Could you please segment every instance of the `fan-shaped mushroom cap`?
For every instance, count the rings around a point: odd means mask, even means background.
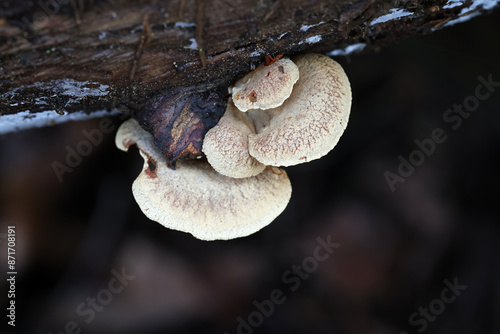
[[[299,71],[296,65],[289,58],[282,58],[268,66],[262,64],[241,79],[237,81],[232,89],[232,96],[235,106],[240,110],[245,112],[250,109],[268,109],[278,107],[290,96],[293,87],[299,78]]]
[[[249,155],[248,148],[248,135],[255,132],[255,128],[252,121],[247,114],[239,111],[229,99],[227,109],[217,125],[208,131],[204,138],[202,150],[211,166],[218,172],[226,176],[236,178],[242,178],[254,176],[262,172],[267,167]]]
[[[300,77],[294,87],[291,95],[280,107],[265,111],[249,111],[249,116],[256,120],[257,134],[249,134],[249,154],[265,165],[278,166],[290,166],[320,158],[328,153],[337,143],[347,125],[351,104],[351,91],[348,79],[341,66],[336,62],[328,57],[317,54],[305,54],[294,59],[299,69]],[[266,114],[271,120],[262,120],[262,114]]]
[[[287,174],[279,168],[269,167],[257,176],[243,179],[237,179],[226,177],[216,172],[204,159],[198,160],[179,161],[176,170],[168,168],[164,157],[154,146],[151,135],[140,127],[136,120],[128,120],[121,125],[116,136],[116,146],[126,152],[131,145],[137,145],[141,155],[145,160],[143,170],[134,182],[132,188],[133,194],[141,209],[147,217],[169,228],[193,234],[197,238],[205,240],[228,239],[246,236],[256,232],[274,220],[285,208],[291,195],[291,186]]]

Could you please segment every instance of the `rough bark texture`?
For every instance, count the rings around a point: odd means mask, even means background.
[[[216,125],[226,110],[227,89],[220,88],[198,93],[184,92],[183,90],[174,88],[169,91],[149,99],[142,108],[133,114],[143,128],[153,134],[155,144],[163,153],[169,166],[175,169],[176,161],[180,159],[194,159],[203,157],[202,148],[203,140],[207,131]]]
[[[369,49],[390,44],[410,35],[429,33],[450,21],[468,14],[463,12],[463,8],[473,8],[471,0],[450,7],[445,0],[411,1],[387,1],[365,0],[356,1],[298,0],[224,0],[122,1],[47,0],[43,1],[5,1],[0,11],[0,112],[5,115],[27,111],[34,113],[53,109],[63,114],[82,110],[88,113],[104,109],[137,110],[150,98],[177,87],[188,90],[195,88],[209,91],[216,87],[226,87],[264,60],[265,55],[291,55],[307,51],[323,53],[358,43],[365,43]],[[409,15],[373,25],[373,20],[392,10],[405,10]],[[480,5],[474,11],[484,11]]]

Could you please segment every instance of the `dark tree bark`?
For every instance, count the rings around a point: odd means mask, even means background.
[[[446,6],[447,0],[410,1],[342,0],[216,0],[130,1],[45,0],[41,1],[5,1],[0,12],[0,110],[3,115],[14,114],[27,111],[32,114],[53,109],[62,114],[83,111],[90,114],[103,109],[138,110],[150,97],[169,91],[175,87],[187,90],[209,91],[217,87],[227,87],[257,64],[262,62],[266,54],[275,55],[282,53],[289,56],[306,51],[323,53],[358,43],[365,43],[368,49],[392,44],[404,37],[416,34],[427,34],[460,17],[472,14],[466,11],[485,12],[485,8],[474,6],[471,0]],[[392,11],[406,15],[399,18],[377,23],[376,19]]]

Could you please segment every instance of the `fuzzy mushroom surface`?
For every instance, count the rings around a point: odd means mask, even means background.
[[[351,105],[351,90],[349,81],[342,67],[332,59],[326,56],[317,54],[304,54],[293,59],[299,70],[299,77],[289,98],[284,101],[282,105],[276,108],[267,110],[252,110],[247,113],[252,118],[257,129],[257,133],[248,135],[249,147],[249,154],[265,165],[274,166],[290,166],[310,161],[322,157],[334,148],[347,126]]]
[[[176,170],[168,168],[165,157],[155,147],[150,133],[141,128],[137,121],[131,119],[121,125],[114,140],[119,149],[126,151],[133,145],[137,146],[144,161],[143,169],[133,184],[132,189],[134,197],[144,214],[149,218],[169,228],[190,233],[197,238],[204,240],[232,239],[249,235],[258,231],[273,221],[286,207],[291,195],[291,184],[285,171],[275,167],[268,167],[256,176],[241,179],[229,178],[215,171],[205,159],[178,161]]]
[[[262,64],[242,78],[236,82],[232,90],[232,98],[235,105],[238,109],[245,112],[251,109],[260,109],[264,110],[278,107],[289,97],[292,92],[293,87],[299,78],[299,69],[293,61],[287,58],[282,58],[269,65]]]
[[[258,161],[249,154],[248,145],[248,135],[257,133],[252,119],[245,113],[239,111],[230,100],[229,100],[224,114],[216,126],[210,129],[205,136],[204,139],[202,150],[211,166],[218,172],[226,176],[236,178],[242,178],[254,176],[259,174],[266,169],[266,166]]]

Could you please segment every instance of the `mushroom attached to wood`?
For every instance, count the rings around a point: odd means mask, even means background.
[[[260,92],[265,92],[266,85],[273,86],[268,92],[284,91],[290,87],[290,80],[280,81],[279,76],[267,75],[266,66],[262,65],[237,82],[232,91],[234,105],[229,102],[225,113],[217,125],[207,132],[202,149],[208,160],[217,171],[231,177],[246,177],[255,175],[266,166],[290,166],[320,158],[333,149],[346,128],[351,106],[351,91],[348,79],[341,66],[329,57],[317,54],[306,54],[294,58],[299,74],[289,97],[281,100],[280,106],[269,108],[249,109],[249,100],[239,98],[240,94],[244,96],[250,91],[259,91],[254,107],[258,105]],[[279,65],[281,61],[290,59],[281,59],[268,67]],[[244,102],[243,108],[239,102]],[[283,89],[277,88],[281,84]]]
[[[140,127],[137,121],[132,119],[123,123],[118,130],[115,141],[118,148],[126,152],[132,144],[137,146],[144,161],[143,170],[134,182],[132,188],[134,197],[141,209],[147,217],[169,228],[190,233],[203,240],[232,239],[249,235],[256,232],[270,223],[284,210],[291,196],[291,184],[285,171],[275,167],[268,167],[256,176],[242,179],[229,178],[216,172],[205,159],[178,161],[176,170],[168,168],[165,156],[154,146],[152,135]]]
[[[325,155],[334,148],[347,126],[351,105],[351,93],[350,84],[346,75],[341,66],[329,57],[317,54],[307,54],[296,57],[294,60],[299,69],[299,79],[295,85],[289,98],[279,107],[264,111],[250,111],[249,116],[254,119],[258,133],[249,135],[249,154],[265,165],[278,166],[288,166],[302,163],[317,159]]]
[[[219,121],[217,125],[208,131],[204,138],[202,150],[211,166],[218,172],[226,176],[234,178],[242,178],[254,176],[259,174],[265,170],[266,166],[258,161],[249,154],[248,145],[248,136],[256,132],[252,119],[245,113],[240,112],[234,105],[230,99],[227,104],[227,108],[223,116]]]
[[[299,72],[298,68],[294,62],[287,58],[282,58],[269,65],[261,64],[254,70],[236,82],[232,90],[232,95],[233,101],[239,110],[244,111],[251,109],[260,109],[264,110],[274,108],[279,106],[289,97],[292,92],[293,87],[299,78]]]

